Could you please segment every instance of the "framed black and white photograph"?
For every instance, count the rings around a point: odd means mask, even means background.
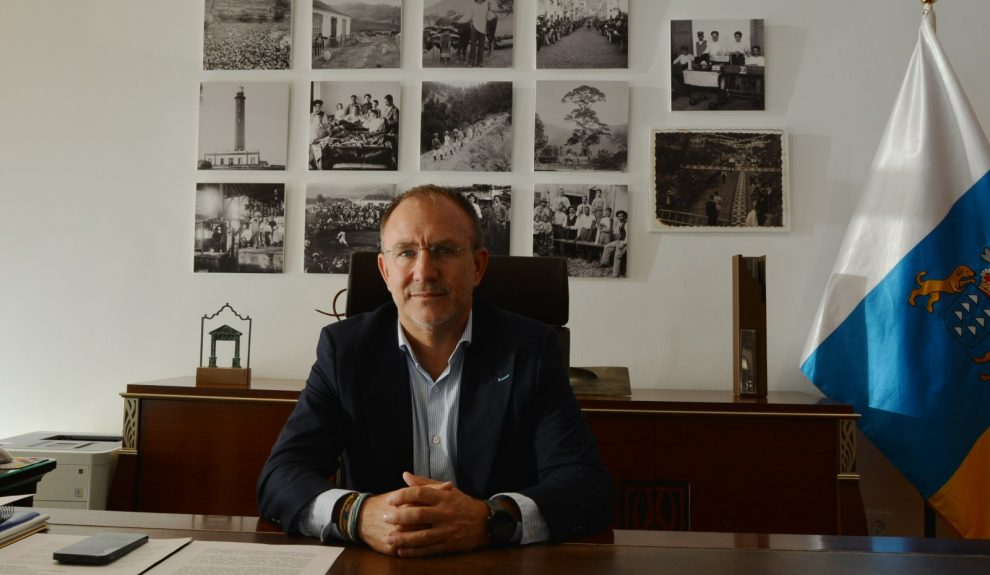
[[[312,0],[312,69],[368,69],[400,67],[401,25],[402,0]]]
[[[427,68],[464,68],[468,67],[509,68],[513,66],[514,0],[424,0],[423,45],[422,67]]]
[[[789,231],[790,224],[786,133],[780,130],[703,130],[659,129],[652,132],[653,231]]]
[[[351,184],[312,183],[307,186],[306,199],[304,269],[306,273],[348,273],[351,253],[357,251],[381,251],[379,226],[382,216],[396,196],[395,184]]]
[[[285,170],[287,154],[289,111],[289,82],[205,82],[200,84],[199,153],[197,161],[198,170]]]
[[[194,272],[245,273],[282,273],[284,264],[285,212],[285,185],[276,183],[199,183],[196,187],[194,258]]]
[[[534,194],[533,237],[533,256],[563,257],[567,259],[568,275],[572,277],[626,277],[630,213],[628,188],[624,185],[536,184]]]
[[[422,88],[422,108],[420,142],[420,170],[508,172],[512,167],[512,97],[513,87],[511,82],[435,82],[425,81]]]
[[[282,70],[291,68],[292,22],[292,0],[207,0],[205,4],[203,70]]]
[[[480,220],[483,242],[491,255],[510,255],[511,205],[511,186],[507,185],[475,184],[471,185],[456,185],[447,187],[466,196],[473,205]]]
[[[308,140],[309,170],[396,170],[398,163],[400,82],[325,82],[311,83],[310,114]]]
[[[670,25],[671,107],[672,111],[723,110],[764,110],[766,87],[765,75],[766,47],[764,40],[764,21],[760,19],[721,20],[672,20]]]
[[[537,87],[534,150],[536,171],[626,171],[628,148],[629,88],[627,82],[592,81],[588,82],[568,81],[538,81]]]
[[[612,69],[628,67],[628,0],[537,0],[536,45],[536,64],[538,69]]]

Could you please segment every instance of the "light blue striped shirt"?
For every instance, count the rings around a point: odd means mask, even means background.
[[[471,343],[473,324],[473,311],[459,341],[448,361],[448,365],[435,381],[421,366],[401,327],[401,323],[397,322],[398,345],[406,357],[412,401],[414,464],[413,474],[441,481],[450,481],[457,486],[455,467],[457,448],[457,431],[459,404],[465,349]],[[333,509],[337,501],[352,491],[341,489],[331,489],[317,496],[301,513],[299,528],[304,535],[318,536],[325,542],[332,538],[343,538],[331,519]],[[522,522],[512,541],[526,544],[549,540],[549,527],[534,501],[519,493],[499,493],[513,499],[521,510]]]

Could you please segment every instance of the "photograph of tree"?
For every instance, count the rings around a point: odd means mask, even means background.
[[[506,68],[513,66],[514,0],[424,0],[423,46],[422,64],[424,68],[445,67],[473,67]]]
[[[257,184],[253,183],[201,183],[196,186],[194,253],[194,272],[249,273],[282,273],[284,265],[285,212],[285,185],[278,183]]]
[[[379,227],[382,216],[396,194],[395,184],[366,184],[348,185],[324,183],[312,183],[307,187],[306,202],[305,260],[304,267],[305,273],[348,273],[351,253],[355,251],[377,251],[381,250]]]
[[[536,171],[626,171],[628,144],[629,90],[626,82],[539,81],[537,86],[534,151]]]
[[[355,69],[400,68],[401,20],[401,0],[312,0],[312,69]]]
[[[287,69],[291,68],[291,0],[205,0],[203,70],[264,70]]]
[[[423,82],[420,145],[420,166],[422,170],[506,172],[511,170],[512,156],[512,82]]]

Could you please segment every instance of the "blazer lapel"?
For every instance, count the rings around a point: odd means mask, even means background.
[[[459,487],[470,495],[481,496],[487,492],[501,431],[513,384],[515,360],[515,351],[506,349],[501,342],[498,334],[491,331],[497,329],[476,307],[473,333],[478,335],[467,349],[460,394],[457,444],[458,448],[457,474]]]
[[[365,440],[357,442],[365,446],[375,455],[371,460],[379,462],[375,480],[394,485],[402,485],[401,472],[413,470],[413,448],[411,398],[409,387],[409,378],[404,354],[397,348],[394,323],[390,329],[384,330],[392,336],[379,338],[377,342],[358,351],[358,377],[362,378],[359,402],[361,413],[358,420],[363,420]]]

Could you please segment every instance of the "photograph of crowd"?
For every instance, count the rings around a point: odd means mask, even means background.
[[[285,212],[285,184],[201,183],[196,186],[196,196],[194,250],[194,272],[246,273],[282,273],[284,264]]]
[[[312,183],[307,187],[306,202],[304,256],[304,269],[306,273],[348,273],[351,253],[357,251],[381,251],[379,227],[382,215],[396,195],[395,184],[363,184],[347,185],[323,183]]]
[[[534,149],[535,155],[535,170],[540,171],[625,171],[628,152],[629,90],[626,82],[537,81]]]
[[[422,64],[424,68],[451,67],[473,67],[510,68],[513,64],[514,0],[424,0],[423,49]]]
[[[567,259],[568,275],[572,277],[625,277],[628,246],[629,198],[627,185],[586,185],[536,184],[534,196],[533,234],[533,256],[562,257]]]
[[[291,42],[292,0],[205,0],[203,70],[270,70],[289,69],[291,65]]]
[[[284,170],[287,156],[289,109],[289,82],[205,82],[200,84],[199,152],[196,167],[201,170]]]
[[[396,170],[398,163],[400,82],[311,82],[309,136],[309,170]]]
[[[786,134],[779,130],[653,130],[653,204],[655,217],[652,227],[653,231],[785,231],[790,229]]]
[[[420,140],[420,169],[425,170],[506,172],[512,169],[512,82],[433,82],[425,81],[422,88],[422,110]]]
[[[511,203],[511,185],[501,185],[475,184],[464,186],[446,186],[450,189],[458,192],[467,197],[472,204],[480,220],[483,243],[492,255],[510,255]]]
[[[355,69],[400,68],[401,28],[401,0],[312,0],[312,69]]]
[[[741,20],[671,20],[670,52],[671,68],[671,109],[675,111],[720,110],[765,110],[765,66],[764,21],[760,19]]]
[[[536,47],[537,69],[607,69],[628,67],[628,0],[537,0]]]

